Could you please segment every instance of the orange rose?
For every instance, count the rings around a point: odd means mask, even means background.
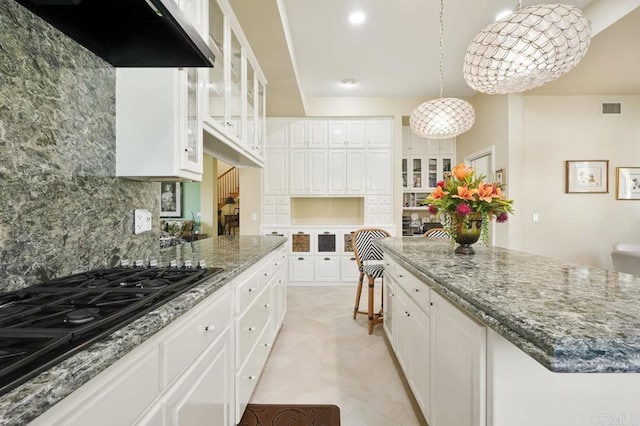
[[[469,167],[468,167],[463,163],[461,163],[454,167],[452,172],[454,177],[459,180],[464,180],[465,178],[473,173],[473,168]]]

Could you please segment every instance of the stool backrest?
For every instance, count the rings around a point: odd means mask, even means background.
[[[423,235],[424,237],[436,239],[449,239],[451,238],[448,232],[443,228],[434,228],[427,230]]]
[[[363,264],[368,261],[379,261],[383,259],[383,251],[373,244],[374,239],[389,237],[391,236],[388,232],[382,229],[374,228],[363,228],[355,231],[353,235],[354,247],[354,252],[357,264],[359,268],[362,268]]]

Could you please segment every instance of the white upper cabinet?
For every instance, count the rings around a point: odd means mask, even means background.
[[[342,150],[329,150],[328,155],[328,178],[329,182],[328,191],[329,194],[365,194],[366,171],[365,162],[365,150]]]
[[[285,119],[269,119],[266,123],[266,148],[287,148],[289,145],[289,120]]]
[[[392,194],[392,164],[390,158],[392,154],[389,150],[367,150],[366,155],[366,165],[367,175],[366,192],[372,194]]]
[[[197,69],[145,68],[117,68],[116,73],[116,175],[139,180],[189,180],[200,181],[202,173],[202,133],[201,108],[198,73]]]
[[[273,194],[277,195],[288,194],[289,164],[289,152],[286,150],[267,150],[265,156],[264,181],[264,190],[265,194]]]
[[[290,148],[327,148],[327,121],[305,120],[294,120],[290,122]]]
[[[227,0],[210,0],[208,11],[208,38],[209,46],[216,56],[214,69],[202,69],[208,75],[202,90],[207,92],[205,99],[204,131],[214,137],[205,139],[205,152],[236,165],[258,165],[262,165],[265,133],[266,80],[257,61]],[[248,156],[248,161],[243,161],[239,164],[236,160],[237,156],[228,154],[229,148],[236,151],[241,158]]]
[[[327,189],[327,155],[325,151],[319,150],[295,150],[290,152],[290,194],[311,194],[322,195],[326,193]]]
[[[390,148],[392,140],[392,122],[388,120],[371,120],[366,122],[366,143],[368,148]]]
[[[330,121],[328,124],[328,144],[329,148],[365,148],[365,123],[362,121]]]

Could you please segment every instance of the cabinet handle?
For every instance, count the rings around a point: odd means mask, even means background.
[[[416,293],[420,291],[418,288],[415,288],[414,290]]]
[[[215,331],[215,325],[207,325],[209,326],[205,326],[205,331]]]
[[[432,302],[430,302],[430,306],[434,306],[434,303]]]
[[[409,315],[411,314],[407,311],[404,312],[407,317],[411,316]]]
[[[280,284],[281,284],[285,281],[282,279],[281,279],[277,282]]]
[[[264,307],[266,308],[270,308],[270,304],[265,304]]]
[[[267,272],[263,274],[265,275],[263,276],[267,277],[271,274]]]
[[[186,148],[183,150],[186,152],[188,152],[188,149]]]
[[[351,257],[350,259],[351,261],[355,261],[356,260],[355,257]]]
[[[395,297],[395,293],[391,293],[390,295],[391,297]]]
[[[271,345],[270,343],[266,343],[265,342],[264,347],[268,348],[272,346]]]
[[[324,258],[325,262],[326,261],[332,260],[329,258]]]
[[[252,332],[256,330],[256,327],[249,327],[248,326],[247,331]]]
[[[304,260],[304,258],[303,257],[299,257],[299,258],[296,259],[298,260]]]
[[[247,377],[248,379],[252,381],[255,380],[256,380],[257,376],[255,375],[251,375]]]
[[[250,288],[249,287],[248,292],[252,292],[256,291],[256,288]]]
[[[398,274],[398,277],[401,278],[404,276],[402,274]]]

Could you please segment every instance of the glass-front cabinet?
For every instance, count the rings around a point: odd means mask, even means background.
[[[187,68],[180,70],[181,84],[186,88],[186,96],[181,96],[180,100],[186,103],[179,109],[184,115],[181,121],[186,127],[185,131],[181,131],[180,168],[198,173],[202,173],[202,130],[200,123],[199,104],[200,106],[200,92],[198,87],[199,81],[197,68]]]
[[[208,43],[215,56],[215,62],[214,67],[206,70],[208,77],[206,86],[207,94],[207,114],[204,120],[218,126],[224,127],[226,122],[225,111],[225,56],[226,50],[224,40],[225,29],[227,25],[227,20],[223,12],[217,2],[211,1],[209,5],[209,20]]]
[[[218,139],[222,139],[242,154],[251,153],[262,163],[262,148],[264,144],[265,103],[266,83],[264,76],[234,16],[228,0],[209,0],[208,17],[208,43],[215,55],[215,67],[204,70],[207,74],[206,88],[207,92],[206,101],[204,130]]]

